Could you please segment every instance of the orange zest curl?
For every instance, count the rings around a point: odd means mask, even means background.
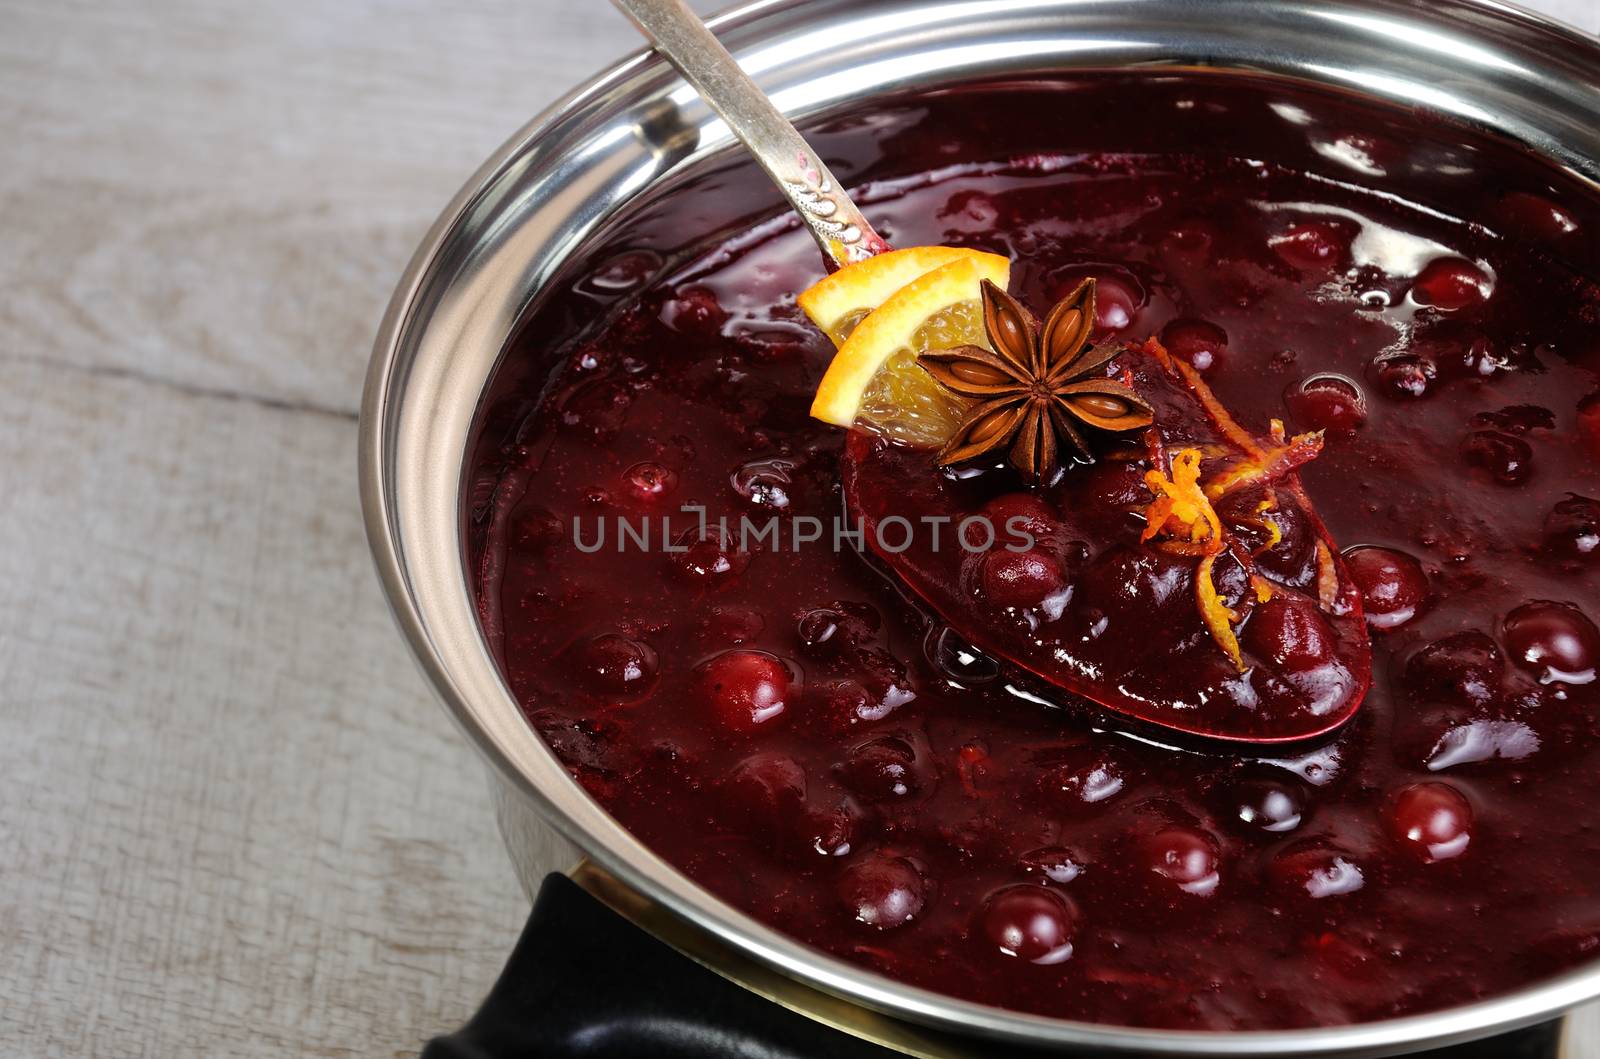
[[[1143,478],[1156,499],[1148,505],[1141,542],[1159,538],[1155,545],[1170,554],[1200,559],[1195,574],[1195,598],[1205,629],[1241,674],[1246,670],[1235,628],[1250,608],[1270,601],[1276,593],[1275,586],[1258,572],[1253,558],[1283,541],[1283,529],[1273,515],[1278,509],[1277,487],[1282,486],[1303,503],[1307,503],[1293,472],[1319,455],[1324,442],[1321,431],[1289,437],[1282,421],[1274,418],[1264,439],[1251,434],[1236,420],[1192,366],[1169,353],[1156,339],[1149,339],[1142,349],[1188,389],[1228,446],[1185,446],[1171,456],[1169,472],[1159,469],[1168,463],[1158,431],[1147,430],[1144,440],[1146,456],[1153,468]],[[1266,538],[1252,552],[1223,525],[1212,503],[1239,491],[1260,488],[1264,494],[1252,515],[1230,521],[1231,530],[1249,526]],[[1216,584],[1214,566],[1224,551],[1236,557],[1248,577],[1249,591],[1240,601],[1240,611],[1229,606]],[[1317,541],[1317,591],[1323,609],[1332,609],[1338,592],[1337,570],[1326,542]],[[1208,482],[1200,483],[1201,465],[1206,458],[1222,463]]]
[[[1214,500],[1241,488],[1260,483],[1274,483],[1317,457],[1322,450],[1324,439],[1322,431],[1304,433],[1282,441],[1281,424],[1274,422],[1280,429],[1277,444],[1244,460],[1207,484],[1205,493]]]
[[[1226,605],[1214,581],[1215,560],[1226,546],[1221,522],[1199,481],[1202,455],[1197,448],[1183,448],[1172,457],[1170,477],[1158,469],[1146,472],[1145,481],[1156,497],[1146,511],[1147,524],[1141,535],[1141,542],[1166,533],[1162,546],[1179,554],[1202,557],[1195,575],[1196,603],[1206,628],[1240,673],[1244,669],[1240,647],[1232,626],[1242,616]]]
[[[1202,559],[1196,572],[1195,585],[1197,603],[1202,619],[1214,641],[1223,649],[1238,672],[1243,673],[1245,669],[1238,640],[1231,625],[1241,619],[1241,615],[1227,606],[1216,587],[1213,574],[1213,569],[1217,554],[1209,554]]]
[[[1171,477],[1156,468],[1145,473],[1145,482],[1156,497],[1146,511],[1147,524],[1140,537],[1141,543],[1164,533],[1179,540],[1174,542],[1200,546],[1199,554],[1213,555],[1224,547],[1222,524],[1206,493],[1199,485],[1201,454],[1196,448],[1184,448],[1171,459]]]
[[[1207,416],[1228,441],[1253,458],[1258,459],[1263,456],[1263,451],[1257,439],[1242,427],[1216,396],[1194,367],[1181,359],[1171,357],[1163,348],[1159,357],[1169,369],[1175,371],[1200,404]]]

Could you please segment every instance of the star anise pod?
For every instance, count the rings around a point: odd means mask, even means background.
[[[984,324],[993,351],[970,345],[921,353],[917,360],[944,389],[960,397],[977,400],[937,458],[942,467],[982,457],[1009,446],[1009,462],[1033,484],[1049,484],[1060,466],[1064,447],[1078,460],[1092,463],[1093,457],[1084,430],[1116,432],[1146,427],[1153,422],[1153,409],[1131,387],[1103,376],[1102,369],[1121,349],[1113,344],[1091,345],[1089,341],[1095,318],[1095,279],[1086,279],[1050,311],[1041,333],[1031,313],[1002,289],[985,279],[982,290]]]

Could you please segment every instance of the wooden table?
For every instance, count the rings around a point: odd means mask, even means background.
[[[0,1054],[26,1056],[400,1056],[467,1016],[495,976],[526,911],[494,833],[479,764],[434,703],[392,626],[370,568],[356,500],[354,437],[360,386],[373,332],[397,274],[440,207],[500,140],[567,88],[636,44],[631,29],[599,0],[481,0],[477,2],[172,0],[124,6],[70,0],[6,0],[0,17],[0,399],[0,791]],[[1548,0],[1540,6],[1600,31],[1597,0]]]

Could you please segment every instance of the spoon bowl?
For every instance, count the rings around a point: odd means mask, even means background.
[[[1215,505],[1229,542],[1209,560],[1191,553],[1188,539],[1146,537],[1153,500],[1145,482],[1150,456],[1127,450],[1104,453],[1098,464],[1072,467],[1038,490],[1024,490],[1007,467],[962,474],[938,471],[926,451],[906,448],[859,430],[848,440],[842,460],[843,496],[871,559],[966,642],[996,661],[1019,692],[1091,716],[1097,723],[1166,741],[1236,751],[1310,743],[1334,733],[1357,713],[1371,680],[1371,649],[1359,592],[1320,519],[1291,473],[1219,496]],[[1224,441],[1208,432],[1190,392],[1150,354],[1127,350],[1114,362],[1159,409],[1152,432],[1170,449],[1186,438],[1215,451]],[[1207,621],[1206,607],[1225,606],[1236,643]],[[941,537],[907,529],[936,521],[951,528]]]

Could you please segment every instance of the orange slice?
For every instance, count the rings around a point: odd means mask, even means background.
[[[916,363],[917,353],[966,344],[988,346],[982,318],[980,281],[987,279],[1003,288],[1009,280],[1009,260],[997,255],[971,254],[956,259],[903,285],[856,324],[840,347],[819,386],[810,412],[814,417],[842,426],[865,425],[913,445],[942,445],[958,425],[966,402],[945,393]]]
[[[970,249],[942,246],[920,246],[886,252],[851,264],[828,276],[799,295],[796,302],[810,319],[830,337],[836,346],[843,343],[852,329],[869,313],[903,287],[929,272],[963,258],[991,259],[997,264],[1006,261],[1002,257]]]

